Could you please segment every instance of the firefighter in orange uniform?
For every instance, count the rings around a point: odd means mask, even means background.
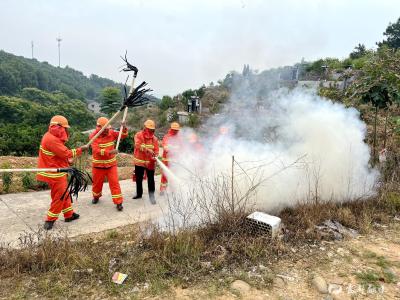
[[[66,118],[57,114],[51,119],[48,131],[42,138],[39,151],[38,168],[68,168],[73,159],[79,156],[89,147],[85,146],[75,149],[68,149],[65,145],[69,137],[68,128],[70,127]],[[37,180],[45,182],[49,185],[51,192],[51,197],[52,201],[45,220],[44,228],[47,230],[51,230],[60,213],[63,213],[65,222],[70,222],[79,218],[79,214],[74,212],[71,203],[71,197],[67,192],[64,196],[68,184],[67,179],[67,173],[63,172],[59,173],[47,172],[37,172]]]
[[[204,150],[204,148],[200,141],[199,142],[199,138],[196,133],[191,133],[188,138],[189,142],[189,147],[190,147],[192,151],[194,151],[198,153],[202,153]]]
[[[155,184],[154,180],[155,168],[155,157],[157,157],[159,153],[159,147],[157,138],[154,134],[155,128],[155,122],[152,120],[147,120],[144,124],[144,129],[136,134],[134,138],[134,163],[135,167],[136,187],[136,196],[133,197],[133,199],[138,199],[142,198],[143,190],[142,184],[143,180],[144,172],[146,172],[147,176],[149,195],[150,200],[152,204],[155,204]]]
[[[163,138],[162,142],[163,152],[162,157],[162,161],[167,168],[169,165],[170,154],[176,155],[178,150],[177,148],[179,147],[177,137],[180,127],[179,123],[175,122],[172,122],[170,128],[168,132]],[[160,188],[160,195],[163,195],[168,186],[168,179],[166,175],[162,172]]]
[[[123,199],[120,186],[118,179],[118,173],[116,155],[118,151],[114,146],[115,142],[118,138],[119,132],[112,129],[109,125],[92,144],[92,169],[93,181],[92,190],[93,198],[92,203],[97,204],[102,194],[102,189],[105,178],[108,178],[109,186],[111,191],[112,199],[118,211],[122,211],[123,209],[122,203]],[[108,119],[104,117],[100,117],[97,121],[96,130],[90,135],[89,140],[108,123]],[[124,123],[121,138],[122,140],[128,136],[128,131]]]

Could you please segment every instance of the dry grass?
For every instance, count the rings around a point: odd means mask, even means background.
[[[100,297],[129,297],[133,295],[131,290],[138,290],[142,293],[156,295],[165,293],[171,286],[184,286],[211,281],[226,285],[226,280],[217,281],[228,276],[240,279],[240,274],[254,266],[289,258],[294,255],[290,250],[300,245],[319,242],[321,238],[313,227],[327,219],[336,220],[347,226],[366,232],[374,222],[387,223],[390,217],[400,213],[400,199],[398,191],[385,192],[378,197],[362,202],[345,203],[341,205],[328,203],[304,205],[285,210],[280,214],[287,229],[282,239],[273,239],[260,235],[254,235],[241,225],[246,214],[223,214],[213,222],[201,227],[177,231],[173,234],[162,230],[158,227],[150,224],[140,224],[74,240],[61,236],[50,236],[40,230],[35,236],[29,236],[22,240],[21,250],[4,247],[0,250],[0,296],[16,295],[21,298],[37,294],[44,298],[71,297],[78,295],[103,295]],[[115,270],[130,275],[123,286],[117,286],[109,280]],[[252,283],[259,288],[269,288],[272,282],[267,273],[263,279]],[[25,285],[10,286],[11,280],[21,280]]]
[[[267,265],[283,259],[297,259],[307,254],[302,252],[305,246],[318,244],[323,238],[314,227],[328,219],[335,220],[346,226],[356,229],[363,233],[368,232],[375,222],[383,224],[388,223],[393,216],[400,214],[400,190],[398,169],[394,168],[389,180],[381,188],[378,196],[368,200],[343,203],[323,203],[301,204],[293,208],[283,210],[280,215],[286,228],[282,238],[272,239],[263,235],[255,235],[247,230],[243,223],[245,217],[248,213],[246,199],[234,191],[235,197],[243,201],[233,209],[230,196],[229,178],[222,181],[223,187],[208,181],[199,194],[212,194],[213,198],[200,200],[199,209],[204,212],[206,208],[214,207],[198,226],[187,226],[183,229],[166,231],[152,224],[140,224],[72,240],[66,237],[50,235],[41,231],[36,234],[22,238],[21,249],[0,248],[0,298],[24,298],[38,295],[42,298],[70,298],[74,297],[127,298],[145,294],[158,295],[167,293],[171,286],[185,286],[204,283],[224,286],[234,279],[239,278],[250,269],[260,264]],[[267,273],[253,280],[252,284],[260,288],[270,288],[272,281]],[[122,286],[115,285],[110,279],[115,270],[130,275]],[[193,207],[185,205],[177,199],[170,200],[183,209],[177,211],[181,217],[191,212]]]

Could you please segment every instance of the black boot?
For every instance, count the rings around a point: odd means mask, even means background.
[[[141,195],[137,195],[133,197],[131,198],[133,199],[140,199],[143,197]]]
[[[80,215],[74,212],[72,216],[68,218],[65,219],[65,222],[69,222],[73,221],[77,219],[79,219]]]
[[[122,202],[121,204],[117,204],[116,207],[118,211],[122,211],[123,209]]]
[[[99,202],[99,198],[93,198],[92,200],[92,204],[97,204]]]
[[[52,229],[55,222],[56,221],[45,221],[44,225],[44,229],[46,230],[50,230]]]
[[[156,204],[155,195],[154,193],[150,193],[149,196],[150,201],[154,206]]]

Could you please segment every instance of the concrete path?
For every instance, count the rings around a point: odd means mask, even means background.
[[[90,185],[88,191],[80,193],[78,200],[73,203],[74,210],[80,214],[80,219],[69,223],[64,223],[62,215],[55,225],[52,230],[66,232],[70,237],[93,232],[98,232],[141,221],[159,219],[163,214],[163,210],[166,206],[165,199],[156,193],[157,205],[152,205],[149,200],[147,190],[147,181],[144,181],[144,194],[142,199],[137,200],[133,200],[132,197],[135,193],[136,189],[132,180],[125,180],[120,181],[122,192],[124,196],[124,210],[121,212],[117,211],[111,199],[108,183],[104,183],[103,194],[98,204],[94,205],[91,202],[92,197]],[[26,233],[36,231],[43,226],[45,216],[50,204],[50,191],[45,191],[0,195],[0,238],[0,243],[14,246],[18,246],[18,238]],[[156,191],[159,188],[160,176],[156,177]]]

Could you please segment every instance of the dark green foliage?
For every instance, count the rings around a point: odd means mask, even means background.
[[[178,121],[179,117],[177,111],[173,111],[171,115],[170,122]],[[400,122],[399,123],[399,129],[400,127]],[[400,119],[398,120],[400,121]]]
[[[191,98],[193,96],[197,96],[201,98],[204,96],[206,88],[204,84],[203,86],[198,89],[191,90],[193,89],[186,90],[183,92],[182,93],[182,103],[185,107],[187,104],[187,100]]]
[[[367,54],[367,50],[365,45],[363,44],[358,44],[350,54],[350,58],[352,59],[356,59],[360,58],[365,55]]]
[[[387,39],[380,43],[378,43],[379,47],[386,46],[397,49],[400,48],[400,18],[394,23],[390,23],[383,34],[386,38]]]
[[[173,101],[171,97],[169,96],[163,96],[161,101],[159,105],[159,106],[161,110],[166,110],[171,107],[173,106]]]
[[[32,87],[49,92],[60,91],[67,95],[69,98],[80,99],[98,99],[100,94],[101,89],[107,86],[115,86],[122,90],[122,85],[116,83],[111,80],[92,75],[88,78],[82,73],[67,66],[64,68],[59,68],[51,65],[46,62],[40,62],[35,59],[29,59],[11,54],[0,50],[0,94],[15,95],[19,93],[26,87]]]
[[[22,176],[22,184],[24,191],[28,191],[28,190],[33,188],[35,180],[34,176],[35,176],[34,174],[29,172],[24,172]]]
[[[101,111],[106,114],[110,116],[116,112],[121,108],[122,102],[122,96],[120,90],[117,88],[111,87],[107,87],[102,90],[101,95]]]
[[[0,141],[0,155],[37,155],[41,138],[46,131],[50,120],[53,115],[60,114],[66,116],[71,124],[70,137],[70,144],[75,146],[77,141],[81,141],[86,138],[78,131],[90,128],[94,123],[94,116],[86,108],[85,103],[79,100],[70,99],[64,94],[59,92],[53,93],[44,92],[34,88],[24,88],[21,93],[26,99],[16,97],[4,96],[0,96]]]
[[[125,139],[121,139],[121,141],[119,147],[119,152],[126,153],[132,153],[133,151],[134,146],[133,143],[133,138],[135,133],[131,130],[130,130],[127,137]]]
[[[198,115],[196,114],[190,114],[189,117],[188,121],[188,125],[193,128],[197,128],[200,124],[200,119]]]
[[[13,173],[8,173],[4,172],[6,173],[1,173],[1,177],[3,184],[3,191],[6,193],[8,193],[12,183]],[[11,166],[7,163],[3,163],[1,167],[3,169],[9,169],[10,167]]]

